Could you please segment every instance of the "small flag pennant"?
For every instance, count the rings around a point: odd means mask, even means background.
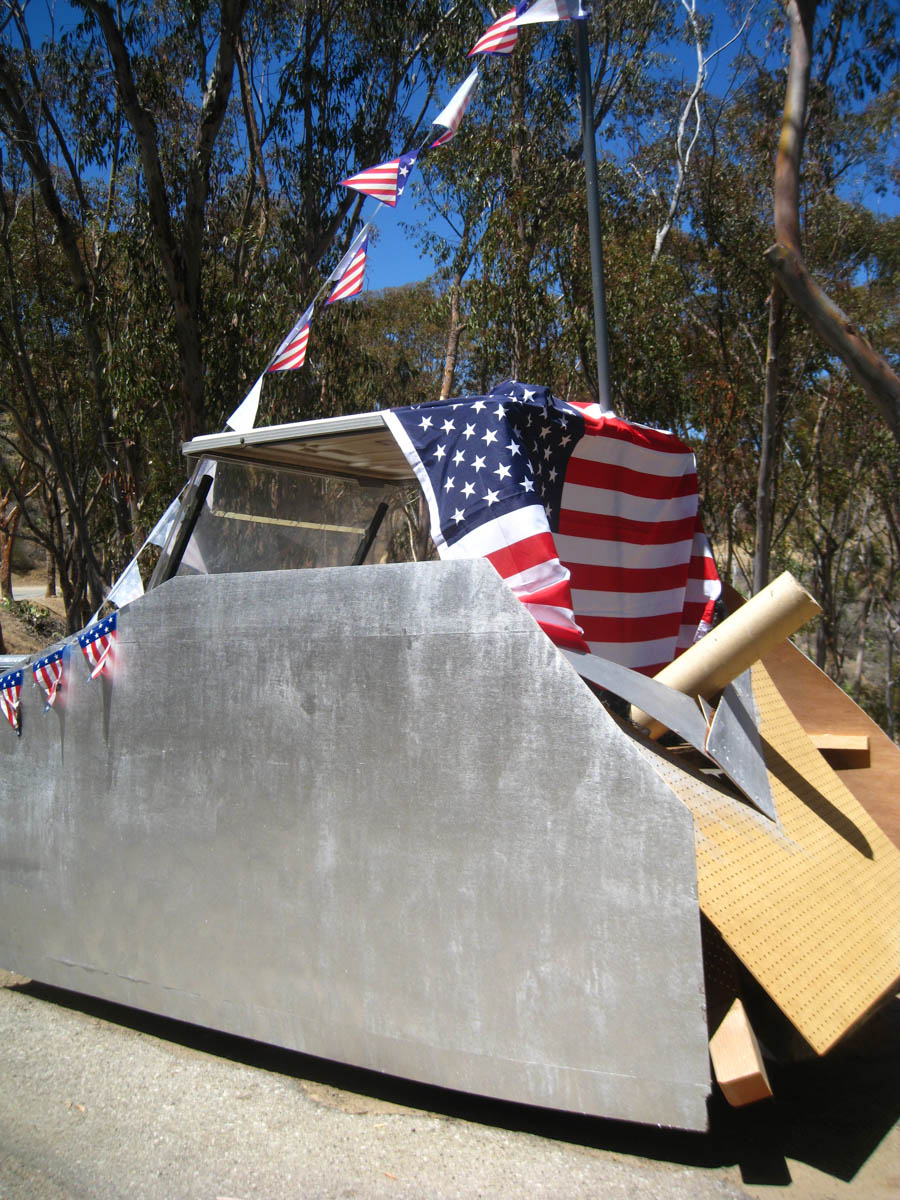
[[[458,89],[448,104],[437,117],[433,120],[432,125],[444,126],[447,131],[431,144],[431,148],[446,144],[454,137],[474,91],[479,79],[478,70],[472,72]]]
[[[469,52],[469,57],[479,53],[488,54],[507,55],[511,54],[517,42],[518,32],[516,22],[517,17],[528,8],[528,3],[520,3],[491,24]]]
[[[409,175],[420,151],[416,150],[403,155],[393,160],[368,169],[343,181],[342,185],[371,196],[392,207],[396,205],[398,198],[402,195]]]
[[[34,680],[42,689],[46,696],[45,713],[54,705],[58,693],[63,685],[64,659],[67,647],[63,647],[53,651],[49,654],[39,659],[33,664],[32,669]]]
[[[136,555],[115,582],[106,597],[107,601],[116,605],[119,609],[144,595],[144,587]]]
[[[336,282],[342,278],[373,226],[371,222],[367,222],[355,237],[349,248],[328,277],[327,282]]]
[[[238,407],[227,419],[226,424],[237,433],[244,433],[254,428],[259,406],[265,373],[264,371],[257,380],[247,395]]]
[[[0,708],[17,735],[21,735],[21,723],[20,696],[24,672],[20,669],[4,674],[0,679]]]
[[[293,370],[302,367],[305,361],[307,346],[309,338],[311,318],[314,308],[314,303],[304,312],[278,348],[271,363],[267,369],[267,373]]]
[[[367,251],[367,235],[362,241],[340,278],[334,290],[329,297],[325,304],[331,304],[337,301],[347,299],[360,292],[363,286]]]
[[[78,635],[78,642],[91,667],[90,678],[95,679],[113,659],[113,652],[116,640],[117,614],[113,613],[97,623],[90,626]]]
[[[164,548],[179,511],[182,492],[178,493],[151,531],[147,538],[148,543]]]
[[[521,26],[534,23],[553,22],[571,20],[583,20],[588,16],[589,10],[584,7],[580,0],[535,0],[516,16],[516,25]]]

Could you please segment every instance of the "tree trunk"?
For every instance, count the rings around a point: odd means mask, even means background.
[[[871,584],[865,590],[862,612],[860,618],[860,625],[854,669],[854,676],[851,694],[855,702],[859,703],[865,660],[866,639],[873,596]]]
[[[753,567],[753,594],[762,590],[769,583],[774,509],[774,487],[776,456],[775,436],[777,423],[779,380],[779,352],[783,328],[784,296],[776,283],[771,292],[768,330],[765,389],[761,427],[760,452],[757,483],[756,512],[756,532]]]
[[[516,197],[515,244],[513,251],[512,297],[512,360],[510,364],[510,374],[513,379],[520,379],[528,362],[528,350],[525,333],[526,320],[522,305],[527,292],[525,281],[530,265],[530,252],[528,244],[527,218],[521,196],[524,185],[523,149],[527,133],[525,117],[525,73],[527,58],[523,55],[513,57],[509,67],[511,96],[510,158],[512,187]]]
[[[843,312],[812,279],[798,254],[784,244],[778,243],[766,251],[765,256],[776,277],[794,304],[818,335],[842,360],[852,376],[875,406],[896,441],[900,444],[900,379],[887,362],[871,345]]]
[[[461,271],[456,270],[450,292],[450,315],[443,373],[439,400],[443,401],[449,398],[453,389],[461,330],[459,302],[461,283]]]
[[[788,0],[786,8],[791,30],[791,48],[782,124],[775,169],[774,197],[776,244],[766,252],[765,258],[792,301],[817,334],[841,359],[877,409],[896,441],[900,444],[900,379],[885,359],[872,348],[843,313],[813,281],[804,267],[800,242],[799,192],[800,167],[807,116],[812,50],[812,37],[818,0]]]

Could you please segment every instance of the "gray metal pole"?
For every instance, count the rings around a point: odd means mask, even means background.
[[[610,383],[606,309],[596,152],[589,48],[586,19],[575,19],[579,71],[584,160],[585,166],[592,282],[598,389],[598,400],[603,409],[612,409]]]

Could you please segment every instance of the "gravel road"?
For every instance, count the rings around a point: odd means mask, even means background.
[[[402,1198],[515,1197],[706,1200],[783,1195],[894,1200],[900,1191],[900,1001],[893,1002],[834,1058],[775,1077],[777,1102],[738,1112],[714,1103],[710,1135],[686,1135],[491,1102],[397,1081],[164,1020],[32,983],[0,971],[0,1197],[11,1200],[110,1200],[121,1197],[185,1200],[381,1197]]]

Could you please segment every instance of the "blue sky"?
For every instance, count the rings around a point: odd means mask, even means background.
[[[431,259],[421,254],[415,239],[402,226],[425,222],[433,226],[437,218],[423,205],[416,206],[414,189],[410,188],[399,204],[399,211],[384,207],[378,211],[375,223],[379,233],[377,243],[369,249],[365,289],[370,290],[399,286],[426,278],[433,273],[434,265]],[[711,4],[699,0],[698,14],[713,13],[713,27],[707,50],[712,51],[727,44],[736,31],[736,25],[722,0],[711,0]],[[738,49],[734,45],[716,58],[710,66],[706,90],[714,92],[727,86],[729,65]],[[686,82],[693,83],[696,71],[696,60],[693,46],[672,46],[672,52]],[[884,196],[868,195],[864,199],[874,211],[884,215],[896,216],[900,211],[900,196],[895,191]],[[769,14],[764,0],[758,0],[751,18],[751,33],[758,47],[765,36]],[[573,35],[571,24],[543,25],[543,36],[548,39]],[[461,81],[467,68],[457,78],[450,81],[441,103],[445,103]],[[377,209],[376,201],[368,200],[362,217],[367,220]],[[603,139],[601,135],[598,139],[598,154],[603,154]],[[399,155],[406,147],[394,147],[394,152]],[[502,60],[494,59],[494,66],[502,68]],[[434,116],[439,110],[440,104],[435,103]]]
[[[421,253],[416,238],[402,227],[425,223],[436,229],[437,216],[423,204],[417,206],[414,188],[409,188],[396,209],[381,207],[376,216],[377,239],[369,250],[365,290],[377,290],[422,280],[434,272],[434,263]],[[33,0],[27,11],[32,38],[38,43],[49,31],[49,10],[55,10],[57,29],[73,20],[75,15],[66,0]],[[698,0],[698,13],[713,15],[713,28],[709,44],[710,51],[727,43],[737,29],[722,0]],[[737,48],[732,46],[713,62],[707,86],[712,92],[726,87],[728,66]],[[693,81],[696,68],[693,47],[675,45],[671,49],[687,83]],[[435,117],[472,66],[470,61],[460,64],[458,77],[450,76],[445,93],[437,97],[431,115]],[[865,198],[875,211],[896,215],[900,210],[900,197],[894,194],[886,197],[869,196]],[[552,54],[552,39],[574,36],[571,23],[541,25],[541,34]],[[766,0],[758,0],[752,16],[757,43],[764,37],[768,18]],[[375,201],[367,198],[362,218],[367,219],[378,209]],[[488,69],[503,69],[504,59],[494,58]],[[599,131],[599,154],[603,153],[603,131]],[[408,147],[396,146],[392,153],[399,154]],[[377,164],[359,163],[356,170]],[[670,0],[677,8],[679,0]]]

